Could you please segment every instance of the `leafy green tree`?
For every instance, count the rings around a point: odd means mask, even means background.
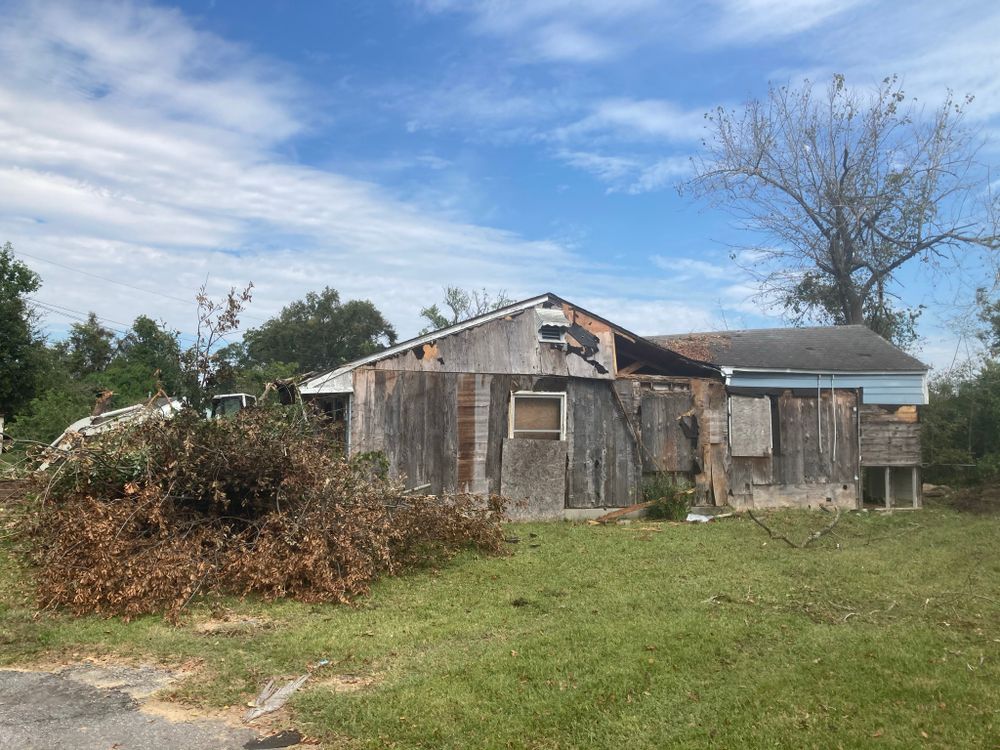
[[[940,106],[924,115],[913,100],[908,100],[897,78],[891,76],[867,95],[847,86],[843,75],[835,75],[824,96],[807,81],[799,88],[772,85],[765,100],[751,100],[741,112],[719,108],[708,115],[703,155],[695,160],[695,176],[687,185],[695,194],[736,215],[744,227],[762,236],[765,241],[749,249],[747,270],[760,281],[763,295],[785,306],[798,321],[807,318],[838,324],[865,324],[902,344],[912,337],[915,311],[893,303],[888,293],[902,267],[921,261],[929,271],[963,253],[1000,247],[997,222],[1000,206],[994,191],[989,190],[989,169],[978,161],[979,141],[964,119],[971,97],[957,101],[949,94]]]
[[[352,300],[342,304],[337,290],[326,287],[319,293],[311,292],[302,300],[289,304],[276,316],[258,328],[247,331],[244,337],[245,347],[245,363],[249,366],[266,366],[278,363],[294,363],[300,371],[329,369],[345,362],[374,353],[396,342],[396,331],[372,303],[366,300]]]
[[[505,290],[499,291],[495,297],[484,289],[467,291],[459,287],[445,287],[443,305],[447,312],[436,304],[423,308],[419,313],[430,324],[420,331],[421,335],[450,326],[506,306],[513,302],[506,294]]]
[[[67,340],[59,345],[66,351],[66,362],[71,374],[79,380],[91,374],[103,372],[111,362],[116,352],[117,343],[114,331],[103,326],[95,313],[90,312],[85,322],[72,324]]]
[[[181,351],[178,340],[178,333],[167,329],[146,315],[140,315],[134,322],[130,330],[119,341],[117,351],[112,361],[98,381],[117,394],[116,405],[123,406],[146,398],[161,386],[169,396],[185,396],[190,385],[181,369]]]
[[[40,357],[42,342],[35,326],[35,320],[27,296],[39,289],[41,283],[39,277],[29,268],[14,257],[12,244],[8,242],[0,249],[0,414],[8,418],[15,417],[36,394],[37,386],[36,379],[42,364]]]

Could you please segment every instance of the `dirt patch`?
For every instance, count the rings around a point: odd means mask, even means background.
[[[186,675],[180,672],[153,665],[127,666],[123,665],[104,665],[93,663],[84,663],[66,667],[55,672],[59,676],[97,688],[115,690],[122,692],[137,700],[144,699],[170,687]]]
[[[958,511],[979,515],[1000,515],[1000,485],[992,484],[965,488],[950,493],[943,501]]]
[[[338,693],[344,693],[357,692],[371,687],[377,684],[382,680],[378,675],[352,674],[333,674],[317,680],[313,682],[313,686],[318,687],[324,687]]]
[[[194,632],[206,635],[214,635],[233,636],[246,635],[274,627],[274,621],[263,617],[249,617],[225,616],[220,618],[214,618],[197,623],[193,627]]]

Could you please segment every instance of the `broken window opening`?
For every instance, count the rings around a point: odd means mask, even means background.
[[[512,393],[510,408],[510,438],[519,438],[551,440],[564,440],[566,436],[566,393],[520,391]]]

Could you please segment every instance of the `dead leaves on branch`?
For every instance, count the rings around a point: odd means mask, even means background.
[[[77,614],[94,613],[129,616],[162,611],[174,618],[198,594],[238,595],[257,594],[266,598],[291,597],[300,600],[346,602],[369,591],[374,579],[449,557],[469,547],[493,554],[503,550],[502,500],[469,495],[443,497],[406,495],[400,482],[389,479],[369,460],[346,460],[329,437],[313,431],[293,410],[259,409],[245,411],[232,420],[206,422],[191,412],[117,432],[95,444],[79,447],[58,468],[42,499],[24,517],[23,525],[37,569],[40,604],[66,608]]]

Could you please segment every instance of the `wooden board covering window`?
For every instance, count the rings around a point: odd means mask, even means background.
[[[754,457],[770,456],[772,450],[771,415],[770,400],[766,397],[731,396],[731,436],[733,456]]]
[[[514,394],[514,420],[513,437],[555,440],[561,439],[562,427],[562,407],[563,399],[559,396],[548,396],[520,395]]]

